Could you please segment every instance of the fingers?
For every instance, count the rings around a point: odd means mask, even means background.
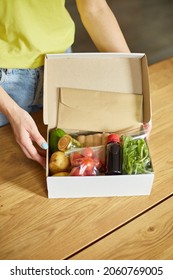
[[[48,145],[43,137],[39,132],[37,127],[34,121],[30,115],[25,111],[23,109],[19,108],[15,116],[11,121],[11,125],[17,142],[20,146],[23,151],[28,158],[38,162],[39,163],[45,168],[46,162],[46,153],[45,151],[48,147]],[[40,147],[42,148],[42,152],[39,152],[33,144],[34,143],[35,143]]]
[[[44,138],[42,136],[39,132],[36,126],[32,129],[31,133],[31,137],[34,142],[38,144],[38,146],[42,148],[43,150],[47,150],[48,149],[48,145]]]
[[[45,168],[46,164],[46,150],[48,147],[48,145],[45,140],[39,132],[36,126],[33,125],[31,129],[26,128],[28,129],[22,128],[20,131],[20,135],[19,133],[17,138],[16,136],[16,140],[27,157],[28,158],[38,162],[40,164]],[[38,150],[34,145],[35,142],[41,149],[38,148]]]
[[[37,126],[33,126],[35,127],[32,127],[32,131],[30,132],[30,136],[32,141],[29,142],[31,143],[26,146],[28,147],[25,147],[25,152],[30,156],[28,157],[36,161],[42,165],[45,169],[46,163],[46,158],[45,160],[46,154],[46,150],[48,149],[48,145],[44,138],[43,137],[39,132],[37,128]],[[34,141],[40,148],[41,146],[41,150],[38,151],[33,144]]]
[[[27,157],[28,158],[38,162],[44,169],[46,166],[46,159],[45,155],[46,157],[45,151],[42,152],[45,152],[40,154],[35,147],[32,142],[32,141],[28,142],[27,141],[27,145],[23,145],[20,143],[21,148]]]

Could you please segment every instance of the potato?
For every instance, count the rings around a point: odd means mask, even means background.
[[[52,175],[54,176],[69,176],[69,172],[62,171],[64,172],[59,172]]]
[[[51,156],[49,164],[49,169],[51,174],[53,174],[64,171],[68,171],[68,170],[70,166],[70,162],[69,158],[64,154],[66,153],[59,151],[55,151],[57,152],[54,152]]]

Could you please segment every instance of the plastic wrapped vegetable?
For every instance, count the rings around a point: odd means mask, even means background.
[[[63,130],[60,128],[55,128],[50,131],[49,141],[50,153],[51,154],[52,154],[57,151],[65,151],[73,148],[77,148],[81,147],[81,145],[76,139],[72,137]]]
[[[58,142],[62,136],[63,137],[65,134],[66,136],[66,132],[63,130],[59,128],[55,128],[50,131],[49,140],[50,154],[51,154],[58,150],[57,143],[58,145]]]
[[[70,136],[70,135],[67,134],[65,135],[59,139],[58,144],[58,150],[65,152],[65,151],[76,148],[80,148],[81,146],[82,145],[78,142],[80,141],[78,141]]]
[[[132,137],[126,136],[122,136],[122,170],[123,174],[144,174],[151,173],[152,171],[151,161],[147,144],[145,140],[146,139],[133,139]]]
[[[104,167],[104,160],[105,150],[104,146],[99,146],[101,147],[87,147],[80,149],[76,150],[76,151],[71,153],[70,156],[71,169],[70,176],[98,176]]]

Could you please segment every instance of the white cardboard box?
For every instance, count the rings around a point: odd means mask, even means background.
[[[100,131],[116,131],[121,128],[125,129],[133,127],[139,127],[140,123],[147,123],[151,122],[151,110],[147,60],[145,54],[97,53],[85,53],[75,54],[48,54],[45,59],[44,86],[44,107],[43,114],[44,122],[48,127],[48,137],[50,129],[57,127],[64,129],[72,129]],[[154,172],[150,174],[107,176],[91,176],[77,177],[73,176],[65,177],[59,177],[49,176],[48,163],[49,155],[47,151],[47,161],[46,174],[48,194],[48,198],[66,198],[89,197],[124,196],[149,195],[150,194],[154,178]],[[62,92],[68,90],[67,99],[63,97]],[[80,91],[84,96],[84,100],[80,96]],[[95,114],[93,108],[96,108]],[[89,95],[91,99],[87,99]]]

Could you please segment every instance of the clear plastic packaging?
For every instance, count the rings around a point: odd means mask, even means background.
[[[71,168],[70,176],[96,176],[103,172],[105,169],[105,146],[100,146],[96,147],[86,147],[67,152],[65,153],[69,155]]]
[[[138,128],[137,128],[126,130],[115,132],[118,134],[122,136],[128,136],[133,138],[134,139],[141,139],[148,138],[151,130],[152,129],[152,125],[151,120],[149,123],[143,124]]]
[[[61,151],[69,158],[69,166],[68,170],[60,170],[64,172],[68,171],[68,175],[73,176],[96,176],[102,174],[108,175],[105,157],[107,158],[108,153],[107,149],[107,143],[108,137],[113,133],[107,132],[100,132],[78,131],[74,131],[71,133],[67,134],[67,131],[63,131],[63,130],[59,128],[54,131],[56,137],[52,133],[52,141],[49,142],[53,147],[55,146],[57,153]],[[148,173],[152,172],[152,168],[149,154],[148,153],[148,147],[146,141],[150,133],[151,129],[151,122],[140,125],[140,127],[133,129],[129,129],[121,131],[115,132],[117,134],[122,138],[121,145],[123,153],[121,151],[121,162],[123,174],[137,174]],[[52,163],[49,162],[50,173],[52,174],[56,173],[51,169]],[[59,162],[62,157],[58,156],[55,165],[59,164]],[[58,141],[54,139],[58,137]],[[63,175],[58,173],[58,176]],[[112,157],[112,162],[114,159]]]
[[[123,136],[121,137],[122,149],[122,173],[130,175],[135,174],[149,174],[153,172],[152,164],[146,139],[141,138],[135,139],[129,136]]]

